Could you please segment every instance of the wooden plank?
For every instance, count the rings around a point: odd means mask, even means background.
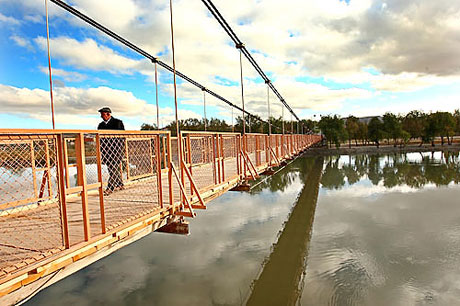
[[[89,240],[91,236],[90,221],[89,217],[88,204],[87,183],[86,180],[86,170],[85,153],[84,138],[84,134],[81,133],[77,135],[75,143],[77,167],[77,179],[78,185],[82,187],[81,197],[82,205],[83,224],[84,230],[84,236],[85,242]]]
[[[101,223],[101,233],[104,234],[106,233],[106,223],[105,214],[104,197],[102,169],[102,162],[101,149],[100,136],[98,133],[96,136],[96,153],[97,171],[98,181],[99,187],[98,185],[99,197],[99,204]]]
[[[222,134],[218,134],[220,135],[220,149],[221,169],[221,173],[222,177],[221,182],[223,182],[225,181],[225,177],[224,160],[224,145],[223,136]]]
[[[67,207],[66,200],[66,184],[64,179],[65,175],[65,170],[64,172],[65,164],[65,160],[67,157],[64,153],[64,149],[66,146],[66,142],[60,134],[57,138],[57,162],[58,178],[59,198],[61,213],[61,219],[63,238],[64,245],[67,250],[70,246],[70,243],[68,225]]]
[[[169,168],[168,175],[169,194],[169,198],[170,204],[172,208],[172,213],[174,213],[175,209],[174,205],[173,192],[173,187],[172,174],[173,176],[172,169],[172,163],[171,144],[171,138],[170,134],[167,135],[168,155],[168,170]]]
[[[188,165],[183,164],[183,167],[188,168],[189,172],[192,173],[192,152],[191,145],[190,134],[187,134],[186,139],[186,149],[187,153],[186,158]],[[191,195],[193,196],[193,188],[191,191]]]
[[[75,186],[77,187],[67,188],[66,187],[65,194],[74,194],[79,193],[83,191],[83,187],[81,186]]]
[[[156,160],[157,164],[156,168],[157,172],[157,180],[158,196],[158,200],[161,208],[163,208],[163,194],[162,177],[161,164],[160,145],[160,139],[161,139],[159,135],[157,135],[155,139]]]

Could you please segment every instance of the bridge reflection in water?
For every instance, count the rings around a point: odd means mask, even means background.
[[[291,212],[291,213],[280,234],[278,240],[274,245],[272,251],[264,265],[258,278],[253,283],[251,293],[247,301],[247,305],[294,305],[300,297],[302,290],[302,278],[305,271],[309,245],[318,196],[319,188],[324,161],[322,157],[303,159],[300,165],[299,171],[303,181],[304,185]]]
[[[137,239],[164,226],[182,222],[185,217],[195,217],[195,209],[206,209],[206,202],[245,181],[256,178],[262,173],[299,154],[321,139],[316,135],[278,135],[223,133],[181,132],[179,140],[182,144],[182,152],[177,149],[178,140],[167,132],[151,131],[85,131],[55,130],[0,130],[0,297],[19,291],[25,287],[35,285],[39,287],[46,277],[84,259],[99,254],[80,268],[108,254],[130,239]],[[122,177],[124,188],[109,194],[103,193],[110,181],[117,177],[116,173]],[[9,299],[9,303],[21,298],[21,293]]]

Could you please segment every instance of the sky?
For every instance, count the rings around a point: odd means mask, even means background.
[[[379,0],[285,0],[282,4],[277,0],[213,0],[215,5],[277,89],[300,118],[319,119],[321,115],[360,116],[382,115],[387,112],[404,114],[412,110],[433,111],[453,111],[460,108],[460,1]],[[138,130],[142,123],[156,123],[156,109],[154,65],[148,60],[98,31],[49,1],[50,48],[56,125],[58,129],[94,129],[101,120],[97,110],[105,105],[111,107],[114,116],[123,120],[127,129]],[[45,15],[45,2],[41,0],[0,0],[0,25],[3,34],[0,38],[0,128],[52,128],[51,119]],[[173,0],[174,37],[176,69],[237,105],[241,105],[239,51],[200,0]],[[66,2],[172,67],[169,0],[68,0]],[[203,98],[206,98],[206,116],[232,121],[231,107],[178,78],[177,92],[180,119],[203,117]],[[273,93],[267,94],[267,86],[248,62],[243,57],[244,98],[246,110],[267,119],[267,100],[270,100],[272,116],[282,116],[281,104]],[[174,95],[172,74],[158,66],[158,86],[161,127],[174,120]],[[285,119],[291,118],[285,110]],[[241,115],[235,109],[234,116]]]

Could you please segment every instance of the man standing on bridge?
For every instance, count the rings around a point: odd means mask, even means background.
[[[102,163],[106,165],[109,173],[108,186],[104,193],[106,196],[110,194],[115,190],[124,190],[124,185],[122,180],[121,165],[124,155],[124,139],[116,135],[109,135],[106,137],[101,137],[100,146]],[[123,122],[119,119],[112,117],[110,107],[104,107],[98,110],[103,121],[99,123],[98,130],[125,130]]]

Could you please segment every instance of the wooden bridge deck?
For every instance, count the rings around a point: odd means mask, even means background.
[[[87,131],[29,131],[3,130],[0,134],[0,297],[23,287],[105,248],[109,248],[146,228],[153,231],[164,225],[196,214],[195,209],[205,209],[205,203],[247,179],[253,178],[267,169],[299,153],[320,140],[317,135],[271,135],[251,134],[243,136],[230,133],[199,133],[183,132],[180,139],[183,143],[182,152],[177,151],[177,142],[166,132],[138,132],[122,133]],[[101,139],[122,139],[123,145],[120,149],[123,155],[122,170],[124,189],[115,191],[109,195],[103,195],[103,189],[107,187],[109,176],[101,157]]]

